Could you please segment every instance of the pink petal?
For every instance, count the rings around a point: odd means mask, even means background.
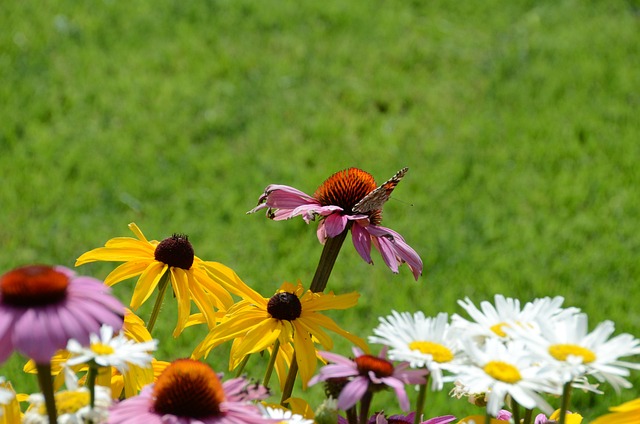
[[[360,255],[367,263],[372,264],[373,262],[370,255],[371,247],[371,235],[361,226],[356,223],[351,227],[352,237],[352,241],[356,250]]]
[[[356,404],[364,395],[368,388],[369,382],[366,377],[359,376],[355,378],[344,387],[341,392],[339,396],[337,405],[338,409],[345,410],[350,408]]]
[[[324,222],[326,234],[328,237],[333,238],[342,233],[344,230],[348,221],[347,217],[338,213],[334,213],[329,215],[324,218]]]

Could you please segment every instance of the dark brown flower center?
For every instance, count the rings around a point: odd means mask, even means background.
[[[274,319],[292,321],[300,317],[302,310],[302,306],[300,300],[294,293],[284,292],[280,292],[273,296],[269,301],[267,305],[267,311]]]
[[[162,373],[155,383],[153,391],[154,400],[153,409],[159,414],[169,414],[181,417],[187,417],[199,419],[220,415],[220,405],[225,399],[223,387],[216,373],[207,364],[191,359],[178,359],[170,364]]]
[[[66,290],[69,283],[69,277],[63,273],[50,266],[42,265],[31,265],[14,269],[5,274],[0,277],[0,286],[1,302],[8,305],[23,307],[34,307],[57,303],[65,298],[66,294]]]
[[[179,234],[175,234],[170,237],[165,239],[158,244],[155,250],[155,259],[170,266],[189,270],[193,264],[194,258],[194,250],[186,235]]]
[[[355,360],[355,362],[359,371],[361,375],[365,375],[369,372],[373,372],[378,378],[387,377],[393,375],[394,368],[392,363],[388,360],[371,355],[365,355],[358,356]]]

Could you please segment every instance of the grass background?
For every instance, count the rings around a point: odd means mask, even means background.
[[[279,2],[267,1],[106,1],[1,2],[0,7],[0,171],[0,270],[34,262],[73,265],[76,257],[112,237],[130,235],[126,226],[134,220],[149,238],[162,239],[175,232],[188,233],[199,257],[224,263],[267,297],[283,280],[310,282],[321,250],[313,230],[301,220],[274,223],[261,216],[246,216],[267,183],[289,184],[310,193],[331,173],[350,166],[361,167],[383,181],[404,165],[411,169],[386,206],[383,224],[399,231],[424,259],[425,275],[415,283],[406,267],[394,276],[375,255],[375,266],[366,265],[347,242],[328,285],[338,293],[356,290],[362,295],[357,309],[332,315],[343,327],[365,336],[389,310],[461,312],[455,300],[468,296],[477,303],[499,293],[526,301],[536,297],[560,295],[589,314],[592,326],[605,319],[615,320],[617,331],[639,335],[640,199],[638,160],[640,156],[640,4],[636,1],[372,1]],[[604,397],[577,396],[575,407],[589,419],[614,404],[638,396],[636,387],[617,396],[608,386]],[[168,359],[188,355],[203,331],[191,328],[182,339],[162,344],[158,357]],[[35,380],[20,374],[22,359],[15,355],[0,370],[20,388],[35,388]],[[472,412],[466,403],[446,401],[446,392],[431,395],[433,414]],[[175,311],[169,303],[157,333],[169,335],[175,323]],[[85,265],[78,271],[104,278],[113,264]],[[114,290],[126,303],[132,284],[122,283]],[[216,369],[226,370],[226,358],[213,356],[210,360]],[[394,403],[377,405],[391,412],[398,409]],[[347,354],[347,346],[338,341],[338,350]]]

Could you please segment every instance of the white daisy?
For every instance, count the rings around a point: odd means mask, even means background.
[[[506,298],[498,293],[494,298],[495,306],[486,300],[480,303],[479,310],[468,297],[464,300],[458,300],[458,304],[465,309],[473,321],[468,320],[457,314],[452,315],[452,327],[467,337],[474,337],[479,343],[488,338],[499,338],[504,340],[509,339],[505,329],[511,326],[521,326],[535,332],[539,332],[540,322],[550,323],[578,313],[579,309],[574,307],[566,308],[561,307],[564,300],[562,296],[540,298],[526,304],[521,309],[519,299]]]
[[[150,367],[152,356],[149,352],[155,351],[157,347],[157,340],[153,340],[145,342],[137,342],[126,337],[123,332],[114,337],[113,328],[104,324],[100,329],[100,335],[90,334],[90,346],[85,347],[75,340],[71,339],[67,345],[67,350],[76,356],[71,358],[66,362],[70,366],[93,361],[100,366],[112,366],[122,373],[127,372],[129,364],[135,365],[142,368]]]
[[[265,406],[259,405],[264,417],[274,419],[279,419],[281,424],[313,424],[315,420],[306,419],[302,416],[297,414],[293,414],[291,411],[279,408],[274,408],[269,406]]]
[[[541,397],[540,393],[560,394],[560,388],[551,384],[549,380],[543,373],[542,369],[531,362],[530,356],[523,343],[515,341],[504,343],[497,339],[487,339],[483,345],[478,345],[467,339],[464,343],[464,348],[470,358],[470,364],[461,367],[456,380],[463,385],[468,393],[480,394],[484,392],[487,403],[487,412],[495,417],[505,402],[505,398],[508,394],[518,403],[528,409],[538,408],[550,414],[554,409]]]
[[[601,322],[590,334],[588,330],[588,318],[586,314],[580,313],[552,323],[541,323],[541,334],[523,331],[517,328],[512,328],[507,331],[514,336],[522,339],[527,345],[532,353],[538,356],[545,369],[551,370],[561,385],[570,382],[581,382],[581,378],[592,376],[601,382],[608,381],[617,392],[621,388],[629,388],[633,385],[624,378],[630,375],[629,369],[640,369],[640,364],[620,361],[619,358],[637,354],[640,348],[640,341],[628,333],[609,338],[615,330],[614,322],[608,321]],[[589,389],[587,384],[577,384],[583,388]]]
[[[6,381],[5,378],[0,376],[0,404],[5,405],[9,404],[15,397],[15,393],[11,390],[7,388],[4,387],[6,382],[6,386],[7,385],[9,385]],[[2,409],[0,409],[0,417],[2,414]]]
[[[411,367],[416,368],[424,367],[429,370],[432,383],[432,390],[441,390],[444,382],[450,379],[443,377],[443,370],[455,372],[456,367],[461,361],[459,339],[451,334],[447,313],[440,313],[434,318],[428,318],[420,311],[413,314],[407,312],[401,313],[392,310],[392,315],[379,318],[380,324],[372,331],[375,335],[369,337],[369,343],[380,343],[389,347],[388,355],[390,359],[409,362]]]
[[[70,369],[65,367],[65,383],[67,390],[58,391],[54,394],[58,418],[58,424],[83,424],[87,422],[100,423],[105,423],[108,417],[108,411],[112,401],[110,388],[102,386],[95,386],[95,392],[94,409],[90,408],[90,393],[88,387],[78,387],[78,383],[77,378]],[[44,397],[40,392],[29,396],[28,401],[30,405],[24,415],[22,421],[23,424],[49,424]]]

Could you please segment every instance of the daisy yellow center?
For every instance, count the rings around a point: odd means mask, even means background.
[[[189,270],[193,264],[195,256],[193,248],[186,235],[178,234],[174,234],[174,235],[161,241],[156,247],[154,256],[156,260],[169,266]]]
[[[354,359],[359,371],[361,375],[365,375],[369,372],[373,372],[378,378],[388,377],[393,375],[394,369],[393,364],[388,360],[371,355],[362,355]]]
[[[596,356],[595,353],[588,349],[578,345],[570,344],[557,344],[549,346],[549,353],[556,359],[560,361],[566,361],[570,355],[574,356],[581,357],[583,363],[590,363],[596,360]]]
[[[73,414],[85,406],[89,405],[90,399],[90,395],[88,391],[64,391],[55,394],[55,398],[56,408],[58,415],[69,414]],[[47,413],[45,404],[44,403],[39,406],[38,411],[39,415],[46,415]]]
[[[493,332],[500,337],[506,337],[507,335],[504,329],[509,327],[508,323],[502,322],[494,325],[490,327],[491,331]]]
[[[442,363],[449,362],[454,359],[454,356],[450,349],[443,345],[437,343],[426,341],[414,341],[409,344],[409,348],[413,350],[417,350],[424,354],[431,355],[435,362]]]
[[[158,378],[154,385],[153,394],[154,399],[153,408],[158,414],[169,414],[181,417],[186,417],[200,419],[220,415],[220,405],[225,399],[223,387],[216,373],[207,364],[191,359],[180,359],[171,363]]]
[[[364,171],[357,168],[350,168],[335,173],[326,180],[323,183],[314,194],[314,198],[323,206],[327,206],[334,205],[343,208],[345,214],[353,214],[352,208],[363,198],[377,187],[376,183],[372,175]],[[372,211],[369,218],[372,224],[377,225],[381,219],[381,211]]]
[[[518,369],[514,366],[508,363],[501,361],[490,361],[482,368],[488,375],[497,380],[512,384],[517,382],[522,379],[521,375]]]
[[[300,300],[294,293],[284,292],[280,292],[275,295],[268,301],[267,308],[267,312],[274,318],[280,320],[292,321],[300,317],[302,310],[302,306]]]
[[[68,276],[52,267],[43,265],[32,265],[15,269],[5,274],[0,277],[0,301],[5,304],[15,306],[27,307],[42,306],[56,303],[62,300],[66,297],[66,292],[69,282]]]
[[[112,347],[106,344],[100,343],[94,343],[93,345],[92,343],[90,348],[95,354],[100,355],[110,355],[114,353],[115,351]]]

